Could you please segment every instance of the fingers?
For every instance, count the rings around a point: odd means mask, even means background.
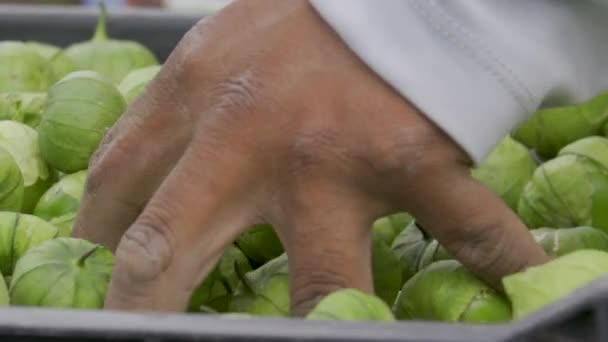
[[[308,182],[296,188],[297,196],[287,206],[286,212],[290,214],[279,227],[278,232],[285,245],[289,260],[292,315],[305,316],[321,298],[340,288],[354,288],[373,293],[373,285],[371,271],[371,256],[370,227],[372,221],[369,204],[362,200],[360,196],[329,182]]]
[[[218,143],[211,134],[193,143],[173,170],[159,188],[136,221],[123,236],[116,253],[116,263],[105,305],[106,309],[182,311],[186,308],[191,294],[219,260],[225,249],[253,220],[250,208],[252,189],[250,175],[254,173],[246,158],[236,152],[235,144]]]
[[[469,177],[468,167],[439,167],[420,176],[408,197],[414,197],[415,201],[409,200],[407,206],[423,227],[445,246],[448,251],[475,273],[498,289],[501,289],[501,280],[503,276],[519,271],[528,266],[542,263],[548,260],[543,250],[534,240],[525,226],[517,216],[501,199],[480,183]]]
[[[121,236],[139,214],[147,201],[181,156],[191,137],[193,124],[189,115],[174,99],[170,99],[171,92],[165,87],[169,82],[162,78],[153,83],[146,94],[145,101],[137,101],[121,118],[109,133],[92,159],[79,214],[75,222],[74,235],[103,244],[114,251]]]

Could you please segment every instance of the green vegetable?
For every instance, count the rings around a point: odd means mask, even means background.
[[[275,258],[282,254],[284,250],[282,245],[272,226],[268,225],[256,225],[251,228],[240,235],[236,242],[236,244],[249,259],[255,264],[260,265],[265,263],[270,260]]]
[[[419,271],[428,265],[436,261],[453,259],[449,253],[435,240],[420,229],[415,221],[412,221],[405,230],[402,231],[393,242],[391,249],[394,256],[398,259],[402,275],[402,282],[406,281]]]
[[[414,219],[410,214],[403,212],[399,213],[398,213],[390,215],[389,218],[391,221],[393,225],[394,229],[396,233],[395,236],[397,235],[407,227]]]
[[[239,285],[241,275],[252,270],[250,265],[246,257],[241,250],[232,245],[225,253],[216,267],[201,284],[194,293],[191,298],[188,311],[193,312],[200,312],[202,307],[206,306],[218,311],[225,312],[228,308],[230,297]]]
[[[514,134],[514,138],[530,148],[534,148],[541,157],[550,158],[554,157],[561,148],[575,141],[585,137],[600,134],[603,126],[608,118],[608,91],[598,95],[586,102],[580,104],[561,107],[544,109],[539,111],[529,120],[516,129]]]
[[[246,313],[258,316],[289,316],[290,303],[288,265],[286,253],[282,255],[270,261],[259,268],[246,274],[237,288],[230,302],[229,311],[240,313]]]
[[[86,169],[90,158],[104,135],[123,112],[126,105],[118,89],[108,80],[93,71],[80,71],[70,74],[52,87],[49,91],[47,105],[43,113],[41,122],[38,128],[40,136],[40,150],[43,157],[53,168],[68,173]]]
[[[390,246],[397,235],[403,231],[410,223],[413,219],[409,214],[405,213],[398,213],[391,215],[387,216],[377,219],[373,224],[372,229],[374,235],[381,238],[386,244]]]
[[[26,213],[32,213],[41,196],[57,181],[57,172],[51,169],[48,177],[44,180],[40,180],[33,185],[24,189],[24,194],[23,203],[22,207],[21,212]]]
[[[75,44],[67,48],[65,53],[77,66],[81,70],[92,70],[98,72],[117,84],[131,71],[148,66],[157,65],[158,61],[152,52],[142,45],[133,41],[119,40],[109,39],[106,30],[106,12],[102,2],[101,4],[101,12],[95,33],[91,41]]]
[[[122,81],[119,85],[119,89],[128,104],[132,103],[136,98],[142,94],[148,84],[153,80],[160,70],[161,66],[154,65],[131,71]]]
[[[363,321],[394,321],[395,319],[391,312],[390,308],[380,299],[372,295],[367,294],[355,289],[343,289],[334,292],[322,299],[307,316],[306,319],[317,320]]]
[[[29,92],[19,93],[14,92],[10,93],[0,93],[0,120],[11,120],[23,123],[33,128],[37,127],[40,121],[40,117],[43,107],[46,102],[46,93],[27,93]]]
[[[22,207],[24,191],[24,184],[22,175],[18,165],[12,155],[2,148],[0,148],[0,211],[19,211]]]
[[[46,164],[42,158],[38,147],[39,141],[38,133],[33,129],[27,125],[16,122],[6,120],[0,122],[0,147],[9,152],[16,162],[22,174],[24,185],[24,193],[22,211],[26,213],[30,213],[39,198],[48,187],[53,180]]]
[[[516,210],[520,195],[525,185],[531,177],[536,167],[536,163],[529,151],[526,147],[507,136],[498,145],[489,155],[479,168],[472,170],[472,176],[485,185],[505,201],[508,206]]]
[[[538,168],[522,194],[518,208],[519,215],[530,228],[545,227],[562,227],[593,226],[608,232],[608,170],[594,161],[586,157],[573,154],[564,154],[544,164]]]
[[[80,201],[84,190],[84,186],[88,171],[84,170],[63,177],[45,192],[40,199],[34,210],[34,215],[42,218],[48,221],[56,219],[55,223],[60,229],[60,236],[71,236],[71,223],[68,230],[66,226],[70,220],[73,222],[75,215],[78,211],[80,205]]]
[[[390,247],[385,241],[382,235],[378,234],[374,231],[372,238],[372,270],[375,294],[389,305],[392,304],[402,284],[402,273],[400,270],[400,261],[392,251]]]
[[[438,243],[438,241],[433,239],[425,248],[418,262],[417,271],[421,270],[427,266],[437,261],[445,260],[449,260],[453,259],[446,249]]]
[[[22,42],[10,41],[0,42],[0,92],[44,92],[53,83],[53,78],[50,66],[46,59],[41,56],[34,50],[30,48]]]
[[[10,301],[9,298],[7,286],[5,281],[0,281],[0,306],[8,306]],[[3,279],[1,274],[0,273],[0,278],[2,278]]]
[[[27,42],[26,45],[31,49],[35,51],[49,62],[52,73],[53,81],[54,83],[68,74],[76,70],[76,64],[68,57],[65,54],[59,47],[49,44],[38,42]]]
[[[587,157],[602,166],[608,169],[608,139],[603,137],[596,136],[586,137],[566,146],[559,152],[559,156],[566,155],[574,155]]]
[[[434,263],[423,269],[405,283],[395,302],[393,309],[395,316],[399,319],[409,319],[440,320],[454,322],[465,322],[488,323],[507,321],[511,318],[511,309],[508,301],[473,275],[455,260],[442,260]]]
[[[30,215],[11,212],[0,212],[0,271],[3,275],[8,276],[13,275],[13,270],[17,262],[27,250],[57,236],[58,232],[57,228],[37,217]]]
[[[50,219],[48,222],[59,229],[59,237],[72,237],[73,226],[78,213],[79,212],[72,212],[74,213],[69,213],[61,216]]]
[[[71,238],[60,238],[50,240],[28,251],[17,263],[11,282],[9,292],[12,305],[33,306],[88,308],[93,309],[102,307],[109,283],[114,262],[112,252],[100,245],[96,245],[84,240]]]
[[[587,249],[593,249],[597,250],[608,251],[608,235],[602,231],[592,227],[583,226],[581,227],[556,229],[550,228],[541,228],[530,230],[535,239],[543,248],[549,257],[559,257],[573,252],[578,250]]]
[[[595,250],[581,250],[560,257],[540,266],[528,268],[526,271],[503,278],[503,284],[506,292],[511,301],[513,308],[514,318],[518,319],[536,311],[547,305],[556,301],[568,295],[577,289],[592,281],[608,274],[608,253]]]
[[[399,261],[402,275],[402,281],[405,282],[417,273],[420,260],[427,246],[431,242],[431,237],[427,236],[418,226],[414,220],[394,239],[391,249],[393,253]]]

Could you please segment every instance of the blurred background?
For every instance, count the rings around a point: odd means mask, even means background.
[[[176,11],[196,11],[207,12],[217,10],[229,3],[232,0],[105,0],[107,7],[153,7]],[[97,6],[99,0],[0,0],[0,4],[55,5],[93,6]]]

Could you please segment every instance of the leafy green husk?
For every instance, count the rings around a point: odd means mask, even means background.
[[[77,211],[72,213],[69,213],[64,215],[52,218],[48,222],[57,228],[58,228],[59,232],[59,237],[72,237],[73,227],[77,215]]]
[[[27,187],[34,185],[39,180],[46,180],[49,175],[48,167],[42,158],[38,146],[39,138],[37,132],[27,125],[16,122],[6,120],[0,122],[0,146],[11,154],[19,166],[24,180],[24,186]]]
[[[41,195],[52,184],[53,180],[52,175],[42,157],[39,148],[39,137],[37,132],[27,125],[12,121],[4,120],[0,122],[0,147],[9,152],[19,167],[24,183],[24,190],[23,201],[21,211],[25,213],[30,213]]]
[[[80,205],[80,201],[82,196],[87,175],[87,171],[83,170],[63,177],[49,188],[40,198],[33,211],[33,214],[46,220],[60,229],[59,237],[67,237],[71,236],[73,224]]]
[[[608,253],[596,250],[579,250],[560,257],[540,266],[532,267],[522,272],[503,278],[503,285],[513,307],[514,319],[520,319],[568,295],[577,289],[592,281],[608,274]]]
[[[57,238],[46,242],[30,250],[18,261],[13,274],[9,291],[11,303],[15,305],[97,309],[102,307],[109,283],[114,262],[112,252],[100,245],[96,245],[84,240],[71,238]]]
[[[68,74],[76,70],[76,65],[70,58],[65,55],[61,48],[50,44],[32,41],[24,43],[30,48],[35,51],[49,62],[52,73],[53,81],[54,83]]]
[[[106,22],[107,16],[105,8],[101,1],[101,13],[98,20],[97,28],[91,41],[74,44],[66,49],[65,53],[76,65],[79,70],[92,70],[98,72],[117,84],[130,72],[137,69],[153,65],[157,65],[158,61],[152,52],[144,46],[134,41],[119,40],[109,39],[106,30]]]
[[[50,169],[49,171],[49,175],[45,180],[40,179],[34,184],[32,186],[26,187],[24,189],[23,203],[21,211],[23,213],[31,214],[42,195],[57,181],[58,175],[56,170]]]
[[[40,218],[30,215],[11,212],[0,212],[0,271],[3,275],[8,276],[12,275],[15,265],[21,257],[25,254],[27,250],[53,238],[57,237],[58,233],[58,229]]]
[[[449,260],[453,259],[453,258],[442,245],[440,245],[438,241],[433,239],[426,247],[423,252],[418,262],[417,271],[421,270],[434,262],[444,260]]]
[[[40,151],[44,159],[54,168],[63,172],[70,173],[86,169],[90,158],[108,129],[112,126],[125,109],[126,105],[122,96],[116,87],[107,79],[92,71],[79,71],[70,74],[56,84],[49,90],[46,108],[43,112],[41,122],[38,128],[40,136]]]
[[[40,121],[41,113],[46,102],[47,93],[17,92],[11,92],[7,93],[0,93],[0,120],[10,120],[23,123],[33,128],[36,128]]]
[[[380,218],[373,223],[372,229],[374,236],[379,237],[388,245],[392,245],[393,240],[414,220],[409,214],[405,213],[398,213]]]
[[[382,235],[372,234],[372,271],[375,294],[389,305],[393,303],[396,296],[402,284],[402,273],[400,270],[400,262],[384,239]]]
[[[209,307],[218,312],[223,312],[227,311],[231,296],[238,286],[241,279],[241,275],[252,270],[248,260],[241,250],[234,246],[230,246],[221,259],[216,267],[201,284],[193,294],[190,301],[188,311],[193,312],[201,312],[203,307]]]
[[[431,241],[431,237],[426,235],[418,226],[415,221],[412,221],[394,240],[391,246],[392,252],[399,261],[402,275],[402,282],[404,282],[411,278],[418,270],[418,266],[421,258],[427,246]]]
[[[4,149],[0,147],[0,211],[18,211],[22,208],[24,192],[24,182],[18,165],[10,153],[9,153]]]
[[[386,303],[379,298],[365,293],[355,289],[341,289],[330,294],[321,300],[306,317],[306,319],[315,320],[363,321],[394,321],[395,319]]]
[[[5,279],[0,273],[0,279],[1,277],[2,281],[0,281],[0,306],[8,306],[10,301],[9,297],[8,290]]]
[[[554,157],[560,149],[569,144],[582,138],[600,134],[603,126],[608,118],[608,92],[604,92],[583,103],[560,107],[544,109],[537,112],[532,117],[517,128],[514,133],[514,138],[529,147],[535,149],[538,154],[546,159]]]
[[[572,154],[565,154],[545,163],[536,170],[532,178],[524,189],[518,207],[518,214],[530,228],[547,227],[562,227],[593,226],[608,231],[608,170],[588,157]]]
[[[120,91],[123,95],[127,103],[130,104],[135,101],[135,99],[141,95],[147,86],[155,77],[159,72],[162,66],[158,65],[153,65],[129,72],[121,82],[118,87]]]
[[[542,246],[547,255],[553,258],[562,256],[579,250],[588,249],[600,250],[608,252],[608,234],[596,228],[586,226],[556,229],[552,228],[541,228],[530,230],[536,241]]]
[[[566,146],[558,152],[558,156],[567,155],[575,155],[587,157],[607,169],[608,169],[608,138],[597,136],[591,136],[576,141]]]
[[[236,289],[229,306],[229,312],[246,313],[257,316],[274,316],[285,317],[289,315],[290,301],[289,286],[288,263],[286,254],[283,254],[278,257],[270,261],[259,268],[244,275],[240,283]]]
[[[52,84],[53,80],[51,69],[47,60],[38,54],[35,50],[30,48],[25,43],[14,41],[2,41],[0,44],[0,93],[5,92],[44,92]]]
[[[236,244],[247,257],[252,261],[254,265],[261,265],[281,255],[284,251],[283,247],[272,226],[268,225],[257,225],[252,227],[240,235],[236,242]]]
[[[48,220],[68,214],[77,212],[79,208],[82,195],[84,191],[84,186],[87,175],[87,170],[83,170],[63,177],[43,194],[36,206],[34,210],[34,215],[42,218]]]
[[[476,277],[455,260],[444,260],[433,263],[419,272],[405,283],[398,296],[393,307],[393,312],[398,319],[411,319],[440,320],[452,322],[464,321],[482,323],[502,322],[511,319],[511,309],[507,300]]]
[[[537,165],[529,150],[522,144],[514,140],[510,136],[506,136],[495,148],[489,155],[479,168],[472,170],[471,175],[476,179],[482,183],[504,200],[507,205],[516,211],[520,195],[524,187],[532,175]]]

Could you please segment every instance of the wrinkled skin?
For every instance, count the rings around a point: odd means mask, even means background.
[[[106,309],[180,311],[186,308],[190,295],[223,254],[224,249],[246,228],[259,223],[273,224],[288,254],[293,315],[303,316],[325,295],[344,286],[371,292],[370,229],[375,218],[399,211],[408,211],[458,259],[498,288],[502,276],[545,261],[546,257],[519,219],[491,192],[469,177],[470,161],[461,148],[365,66],[326,25],[306,1],[250,0],[237,2],[199,23],[185,36],[154,81],[108,133],[91,162],[81,209],[75,225],[75,235],[103,244],[116,251],[116,265],[105,305]]]

